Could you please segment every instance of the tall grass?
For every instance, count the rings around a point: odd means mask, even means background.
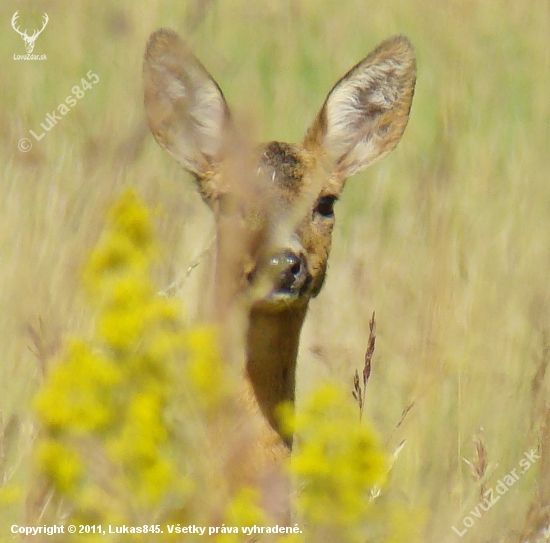
[[[337,223],[327,285],[311,306],[300,348],[298,405],[321,377],[352,386],[354,370],[361,366],[368,340],[370,315],[376,309],[378,342],[364,412],[373,418],[390,451],[406,440],[393,470],[386,497],[425,517],[424,541],[454,541],[460,539],[452,530],[479,502],[480,484],[492,489],[534,446],[542,457],[460,538],[464,541],[544,541],[541,530],[549,525],[550,481],[547,397],[550,318],[548,275],[550,264],[550,193],[549,172],[550,9],[547,2],[476,1],[418,2],[313,1],[253,2],[241,0],[199,2],[79,2],[9,0],[1,4],[3,73],[0,83],[0,349],[1,471],[6,487],[0,525],[2,535],[43,497],[37,487],[33,496],[18,495],[18,488],[28,488],[34,430],[30,401],[67,333],[89,333],[92,318],[79,293],[79,274],[98,237],[107,207],[125,186],[135,187],[155,211],[165,259],[154,271],[159,285],[183,284],[177,293],[186,300],[188,322],[199,312],[205,265],[186,273],[212,241],[213,225],[189,179],[161,152],[143,128],[141,57],[148,34],[162,25],[182,33],[223,88],[230,104],[243,115],[256,120],[259,139],[300,139],[334,81],[382,39],[396,32],[408,35],[416,48],[419,72],[411,119],[403,140],[391,157],[350,181],[336,211]],[[68,96],[90,69],[101,79],[49,133],[25,154],[16,145]],[[8,27],[16,9],[30,30],[46,10],[51,22],[36,42],[35,54],[47,53],[48,61],[14,61],[12,56],[24,52],[22,39]],[[463,459],[475,464],[481,426],[487,465],[481,478]],[[396,430],[403,411],[409,406],[410,411]]]

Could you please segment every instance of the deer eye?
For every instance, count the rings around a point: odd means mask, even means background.
[[[319,199],[317,203],[314,211],[320,215],[327,218],[332,218],[334,215],[334,205],[337,199],[336,197],[332,196],[326,196]]]

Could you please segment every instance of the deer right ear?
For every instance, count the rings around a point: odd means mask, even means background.
[[[216,166],[220,162],[227,128],[230,118],[229,109],[220,88],[204,67],[190,51],[174,31],[161,29],[151,35],[146,48],[143,70],[145,110],[149,126],[157,142],[173,156],[187,170],[195,175],[199,181],[209,178]],[[202,196],[207,196],[205,187],[201,187]]]
[[[343,179],[362,170],[388,154],[398,143],[406,127],[413,96],[416,77],[416,67],[414,54],[410,42],[404,36],[397,36],[383,42],[369,55],[348,72],[333,88],[328,95],[322,108],[306,136],[304,146],[309,149],[324,154],[329,158],[334,169]]]

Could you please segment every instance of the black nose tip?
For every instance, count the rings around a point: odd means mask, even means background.
[[[286,291],[290,292],[299,291],[302,287],[305,281],[307,274],[305,261],[303,256],[299,256],[289,251],[285,251],[274,256],[269,260],[276,279],[276,289],[280,291]]]

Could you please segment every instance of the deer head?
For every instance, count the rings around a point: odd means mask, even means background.
[[[280,434],[275,409],[281,401],[294,401],[295,369],[300,333],[309,300],[320,292],[325,278],[335,218],[334,208],[347,178],[387,155],[398,143],[406,127],[413,96],[416,74],[415,58],[409,41],[403,35],[387,39],[335,84],[301,143],[268,142],[250,150],[250,167],[243,173],[225,166],[235,152],[232,117],[220,87],[174,31],[161,29],[150,36],[144,59],[144,98],[148,124],[157,142],[194,177],[203,200],[219,216],[235,214],[263,233],[257,237],[253,257],[241,259],[241,285],[255,294],[249,306],[247,344],[247,373],[259,408],[274,430]],[[224,220],[217,220],[218,236],[228,235]],[[292,440],[281,436],[289,448]],[[248,181],[243,185],[237,177],[245,177]],[[263,282],[263,288],[254,289]]]
[[[17,33],[20,34],[24,41],[27,53],[32,53],[37,38],[46,26],[49,20],[48,15],[44,12],[43,20],[43,24],[41,30],[34,30],[32,36],[27,36],[27,29],[22,33],[16,25],[18,15],[18,11],[16,11],[13,17],[11,22],[12,26]]]

